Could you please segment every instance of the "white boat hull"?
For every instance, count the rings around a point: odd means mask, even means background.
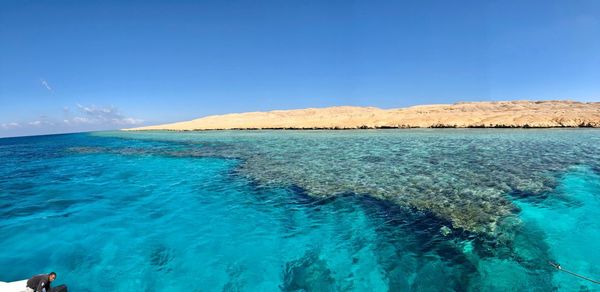
[[[26,284],[27,280],[20,280],[22,281],[8,282],[0,282],[0,292],[25,292]]]

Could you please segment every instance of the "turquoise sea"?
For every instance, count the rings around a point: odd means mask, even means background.
[[[592,129],[409,129],[403,130],[302,131],[118,132],[102,132],[0,139],[0,281],[17,281],[38,273],[57,271],[57,284],[66,283],[72,291],[594,291],[600,291],[600,286],[554,269],[547,262],[559,262],[563,268],[599,280],[600,269],[600,131]]]

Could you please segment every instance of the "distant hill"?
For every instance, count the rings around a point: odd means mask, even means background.
[[[372,128],[409,128],[418,127],[422,128],[453,127],[463,128],[476,127],[531,127],[535,128],[548,127],[600,127],[600,102],[550,101],[499,101],[497,102],[464,102],[453,104],[424,105],[395,109],[381,109],[374,107],[362,107],[344,106],[324,108],[313,108],[290,110],[278,110],[266,112],[251,112],[209,116],[189,121],[135,128],[124,130],[198,130],[253,129],[349,129]]]

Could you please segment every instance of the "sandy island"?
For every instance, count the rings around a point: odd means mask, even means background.
[[[500,101],[496,102],[464,102],[453,104],[424,105],[395,109],[382,109],[374,107],[364,107],[344,106],[324,108],[312,108],[292,110],[278,110],[266,112],[251,112],[209,116],[189,121],[126,129],[124,130],[173,130],[178,131],[195,130],[260,129],[356,129],[387,128],[462,128],[476,127],[503,128],[521,127],[525,128],[568,127],[600,127],[600,102],[550,101]]]

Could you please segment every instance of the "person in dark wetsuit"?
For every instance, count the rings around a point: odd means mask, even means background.
[[[29,279],[26,284],[26,291],[29,292],[50,292],[51,290],[51,282],[55,280],[56,278],[56,273],[52,272],[48,274],[43,274],[34,276]]]

